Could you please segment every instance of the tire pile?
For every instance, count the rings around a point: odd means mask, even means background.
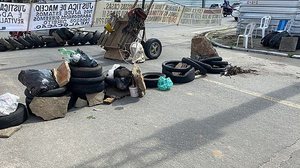
[[[15,37],[1,38],[0,41],[0,51],[3,52],[9,50],[19,50],[35,48],[46,47],[59,47],[63,46],[67,44],[71,46],[82,45],[84,45],[88,43],[91,45],[95,45],[99,39],[101,35],[102,34],[98,31],[92,32],[73,32],[66,28],[61,28],[63,29],[57,29],[53,31],[50,31],[49,36],[39,36],[35,33],[29,34],[23,35],[25,36]]]
[[[3,129],[22,124],[23,122],[27,120],[28,116],[28,113],[26,108],[24,104],[19,103],[17,109],[13,112],[6,116],[0,116],[0,129]]]
[[[162,63],[162,73],[171,78],[171,80],[175,83],[187,83],[192,81],[196,78],[195,77],[196,72],[200,74],[201,75],[206,75],[207,73],[214,74],[220,74],[225,73],[226,69],[225,68],[228,64],[228,62],[224,61],[222,61],[222,57],[212,57],[210,58],[200,60],[196,60],[191,58],[184,58],[183,57],[181,61],[174,60],[176,61],[167,61]]]

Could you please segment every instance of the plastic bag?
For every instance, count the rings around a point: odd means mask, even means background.
[[[63,58],[72,65],[80,67],[94,67],[98,66],[98,65],[97,61],[93,58],[90,57],[81,50],[79,49],[75,50],[77,51],[70,50],[64,49],[66,48],[62,48],[57,50],[64,56]]]
[[[158,89],[164,91],[170,90],[173,85],[173,84],[172,80],[168,77],[166,78],[161,76],[158,81]]]
[[[52,71],[47,69],[45,70],[38,70],[31,69],[27,70],[23,70],[19,73],[18,78],[18,79],[23,85],[27,87],[27,88],[33,96],[38,96],[39,94],[59,87],[53,76],[53,75]]]
[[[8,115],[13,112],[16,111],[16,110],[18,106],[18,101],[19,97],[15,95],[8,93],[4,93],[6,94],[0,95],[0,116],[3,116]]]
[[[137,42],[132,42],[130,46],[130,51],[132,58],[132,63],[140,63],[145,62],[146,58],[144,51],[144,49],[141,43],[136,41]]]

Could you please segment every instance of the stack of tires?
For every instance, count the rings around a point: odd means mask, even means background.
[[[99,39],[101,35],[102,34],[98,31],[92,32],[73,32],[66,28],[63,28],[59,29],[51,30],[48,35],[46,35],[40,36],[34,33],[30,34],[27,34],[23,36],[17,37],[1,38],[0,41],[0,51],[15,50],[19,50],[35,48],[45,47],[58,47],[63,46],[67,44],[72,46],[75,45],[83,45],[88,44],[95,45]]]
[[[70,91],[75,95],[83,99],[86,99],[86,94],[90,94],[102,92],[105,88],[105,76],[102,75],[102,67],[99,65],[95,67],[78,67],[71,65],[70,64],[71,74],[71,78],[69,84]]]
[[[35,96],[31,94],[31,92],[27,89],[25,89],[24,93],[26,97],[26,99],[25,100],[28,111],[28,112],[32,114],[30,107],[31,106],[29,106],[34,97],[56,97],[69,96],[69,93],[67,91],[67,87],[61,87],[59,88],[50,90],[46,92],[44,92],[40,94]]]
[[[174,84],[175,83],[187,83],[193,81],[195,78],[195,68],[190,65],[188,65],[184,63],[181,61],[171,60],[173,61],[167,61],[162,64],[162,73],[166,75],[168,77],[170,77]],[[181,67],[175,67],[179,64],[183,64],[182,65]]]
[[[192,60],[194,62],[205,69],[208,72],[206,73],[215,74],[221,74],[225,72],[226,70],[226,68],[225,68],[228,64],[228,62],[227,61],[223,61],[222,57],[216,56],[218,57],[214,57],[198,60],[192,59],[190,58],[186,58]]]
[[[26,108],[24,104],[19,103],[17,109],[13,112],[8,115],[4,116],[0,116],[0,129],[3,129],[19,125],[26,121],[28,117],[28,113]]]

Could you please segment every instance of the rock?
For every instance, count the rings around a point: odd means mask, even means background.
[[[198,60],[201,59],[210,57],[219,56],[215,49],[213,47],[209,40],[204,36],[202,35],[197,35],[192,38],[191,47],[191,58]]]
[[[79,98],[78,98],[76,102],[74,107],[76,108],[80,108],[85,107],[89,104],[88,103],[86,100]]]
[[[98,92],[100,93],[86,94],[87,101],[89,106],[93,106],[98,105],[103,103],[104,97],[105,96],[104,92]]]
[[[60,87],[64,86],[68,83],[69,83],[71,75],[71,71],[70,70],[69,65],[65,60],[58,68],[53,70],[53,74],[55,79],[59,86]]]
[[[14,127],[7,128],[5,129],[1,129],[0,132],[0,138],[8,138],[14,134],[16,132],[22,128],[22,126],[16,126]]]
[[[105,105],[106,104],[110,104],[114,102],[116,98],[109,97],[105,99],[104,100]]]
[[[40,117],[45,120],[50,120],[58,118],[64,117],[67,112],[68,105],[70,98],[65,96],[63,97],[34,97],[32,101],[29,106],[33,114]]]
[[[143,97],[146,93],[146,86],[144,82],[144,80],[140,67],[136,64],[134,64],[132,69],[132,73],[134,81],[135,86],[137,86],[139,95],[139,97]]]

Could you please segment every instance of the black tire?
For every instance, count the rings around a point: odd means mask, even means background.
[[[45,45],[45,44],[42,40],[38,35],[33,33],[32,35],[31,33],[31,36],[33,39],[38,45],[38,47],[44,47]]]
[[[95,31],[93,35],[93,38],[88,42],[92,45],[98,44],[97,43],[101,36],[101,33],[99,31]]]
[[[149,59],[157,59],[161,54],[162,50],[162,46],[161,42],[158,39],[154,38],[150,38],[152,39],[148,39],[143,46],[145,54]]]
[[[159,87],[157,86],[159,78],[162,76],[162,77],[166,77],[166,75],[162,73],[156,72],[149,72],[147,73],[143,73],[143,76],[145,84],[147,88],[155,88]]]
[[[89,42],[93,37],[93,33],[91,32],[87,33],[84,37],[84,39],[85,43]]]
[[[99,83],[105,80],[105,76],[99,76],[101,77],[87,78],[79,78],[71,77],[70,82],[72,84],[92,84]]]
[[[31,114],[33,114],[30,108],[30,106],[29,106],[32,100],[31,98],[27,97],[26,97],[25,101],[28,113]]]
[[[68,45],[78,45],[80,41],[79,37],[79,33],[75,33],[72,39],[68,41]]]
[[[7,50],[13,50],[17,49],[6,40],[7,39],[1,38],[0,41],[0,43],[6,47],[7,48],[9,49]]]
[[[87,41],[86,41],[84,37],[85,37],[85,34],[81,33],[79,33],[78,40],[79,38],[79,42],[81,45],[85,45]]]
[[[46,43],[46,47],[58,47],[62,45],[59,44],[55,41],[55,42]]]
[[[68,38],[64,32],[64,29],[63,31],[64,27],[63,29],[58,29],[54,32],[57,33],[62,40],[68,40]],[[53,34],[52,33],[52,35],[53,35]]]
[[[18,37],[18,41],[25,47],[29,49],[33,47],[33,45],[25,40],[24,37],[20,37],[22,36]]]
[[[25,37],[25,40],[30,43],[30,44],[36,48],[40,46],[39,45],[28,33]]]
[[[228,65],[228,62],[226,61],[212,61],[208,63],[212,66],[215,66],[224,67]]]
[[[195,60],[192,60],[204,68],[208,71],[208,70],[212,69],[212,66],[208,64]]]
[[[16,111],[10,114],[11,115],[4,116],[0,116],[0,129],[3,129],[22,124],[23,122],[27,120],[28,116],[27,110],[24,104],[19,103]]]
[[[162,71],[163,75],[164,74],[168,77],[170,77],[173,83],[187,83],[193,81],[195,78],[195,69],[193,68],[191,69],[183,75],[176,76],[172,74],[173,73],[165,70]]]
[[[52,34],[56,41],[59,45],[63,45],[67,42],[61,37],[60,36],[57,32],[58,31],[53,32]]]
[[[102,66],[98,65],[97,67],[77,67],[70,65],[71,73],[71,77],[80,78],[90,78],[101,77],[102,75]]]
[[[61,29],[63,33],[64,33],[67,38],[66,40],[71,40],[73,38],[74,34],[74,33],[70,31],[70,30],[66,28],[63,28]]]
[[[93,84],[86,85],[78,84],[74,85],[76,84],[73,84],[71,86],[71,91],[76,94],[89,94],[101,92],[105,89],[105,81],[102,81],[104,82]]]
[[[10,37],[7,39],[8,42],[16,48],[21,50],[25,49],[25,46],[24,46],[16,40],[14,38]]]
[[[0,42],[0,52],[3,52],[8,50],[8,48],[2,44]]]
[[[67,88],[65,87],[61,87],[59,88],[50,90],[46,92],[40,94],[35,97],[60,97],[65,95]],[[32,95],[28,89],[25,89],[24,93],[26,97],[31,98],[29,99],[34,99],[32,98],[36,96]]]
[[[238,17],[234,17],[235,21],[238,21]]]
[[[43,42],[45,43],[49,43],[56,42],[55,38],[52,36],[43,36],[41,37]]]
[[[204,63],[208,63],[212,61],[222,61],[222,57],[216,56],[217,57],[212,57],[200,60],[200,61]]]
[[[54,32],[58,29],[50,29],[49,32],[49,36],[52,36],[53,32]]]
[[[182,58],[182,62],[186,63],[186,64],[190,65],[196,69],[194,70],[199,70],[201,75],[206,75],[207,71],[205,68],[198,64],[190,58]]]
[[[208,69],[208,73],[215,74],[219,74],[225,72],[225,68],[213,68],[209,70]]]
[[[192,66],[189,65],[185,68],[175,68],[175,66],[179,63],[181,63],[181,61],[171,60],[173,61],[166,61],[162,63],[162,69],[170,72],[180,72],[184,73],[190,71],[188,70],[192,69]]]

